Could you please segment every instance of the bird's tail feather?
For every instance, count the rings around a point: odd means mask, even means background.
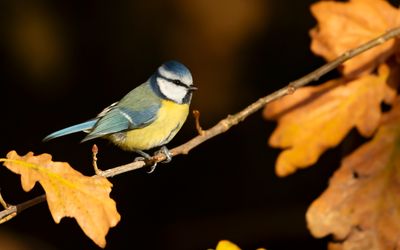
[[[48,141],[53,139],[59,137],[82,131],[89,130],[93,128],[97,121],[97,119],[92,119],[94,120],[89,120],[89,121],[74,125],[60,130],[52,133],[44,138],[43,141]]]

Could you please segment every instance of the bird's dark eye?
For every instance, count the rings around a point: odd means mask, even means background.
[[[179,86],[181,86],[187,88],[187,85],[180,81],[181,80],[175,79],[171,81],[173,82],[173,83]]]
[[[175,83],[177,85],[183,85],[183,83],[179,80],[175,79],[174,81],[173,79],[173,83]]]

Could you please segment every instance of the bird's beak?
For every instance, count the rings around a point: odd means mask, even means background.
[[[194,91],[198,89],[198,88],[194,86],[190,86],[189,89],[190,91]]]

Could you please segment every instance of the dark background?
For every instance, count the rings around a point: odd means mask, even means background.
[[[229,114],[237,112],[249,104],[322,65],[324,61],[310,53],[308,32],[316,23],[309,11],[310,4],[316,1],[268,0],[187,1],[183,0],[155,1],[10,1],[0,2],[0,81],[1,131],[0,156],[15,148],[20,155],[33,150],[36,154],[48,152],[58,161],[67,161],[76,169],[87,175],[92,175],[90,143],[79,144],[84,134],[76,134],[46,143],[41,142],[43,137],[53,131],[91,118],[107,106],[147,79],[162,62],[172,59],[180,60],[191,69],[195,83],[199,90],[195,93],[191,108],[200,110],[202,126],[207,129]],[[315,166],[298,172],[286,178],[278,178],[274,172],[274,162],[280,150],[268,147],[267,141],[276,124],[264,120],[259,111],[227,132],[208,141],[191,151],[189,155],[176,157],[167,165],[160,164],[154,173],[148,175],[145,168],[109,179],[115,185],[111,194],[122,217],[120,223],[107,234],[107,249],[201,249],[214,248],[220,239],[229,239],[244,249],[263,247],[270,249],[325,249],[327,239],[314,239],[307,230],[305,212],[312,201],[317,198],[326,187],[330,176],[337,167],[342,153],[341,147],[326,152]],[[0,226],[1,250],[13,246],[17,249],[96,249],[95,244],[86,237],[73,219],[64,218],[59,225],[54,223],[45,202],[27,210],[12,220]],[[0,171],[0,189],[7,202],[17,204],[43,193],[38,184],[31,193],[23,193],[19,178],[3,167]],[[132,153],[124,152],[102,140],[95,140],[100,149],[99,165],[103,169],[130,162],[137,156]],[[193,119],[190,115],[187,123],[170,144],[170,148],[185,142],[196,135]],[[328,80],[334,73],[320,80]]]

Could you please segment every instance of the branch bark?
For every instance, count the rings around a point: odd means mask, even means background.
[[[196,125],[199,135],[195,137],[183,144],[170,150],[171,156],[176,156],[182,154],[187,154],[194,148],[206,141],[216,136],[225,132],[245,119],[252,114],[259,110],[267,104],[282,97],[293,93],[299,88],[319,79],[320,77],[336,68],[346,61],[366,51],[400,35],[400,27],[391,30],[376,38],[356,48],[346,52],[334,60],[328,63],[306,75],[288,84],[284,87],[270,94],[259,99],[234,115],[229,115],[210,128],[206,130],[201,129],[199,122],[199,114],[195,115],[196,121]],[[157,163],[165,160],[166,156],[161,153],[156,154],[150,161],[136,161],[123,165],[109,169],[103,171],[97,168],[97,151],[93,153],[93,161],[96,174],[106,177],[111,177],[141,168],[149,164]],[[17,207],[25,209],[46,200],[44,194],[31,200],[15,206],[9,206],[4,210],[0,212],[0,223],[9,220],[4,218],[12,218],[21,211]]]
[[[0,211],[0,224],[1,224],[13,218],[24,210],[40,203],[46,201],[46,195],[44,194],[24,202],[17,205],[10,205],[5,202],[0,193],[0,203],[4,206],[4,210]]]

